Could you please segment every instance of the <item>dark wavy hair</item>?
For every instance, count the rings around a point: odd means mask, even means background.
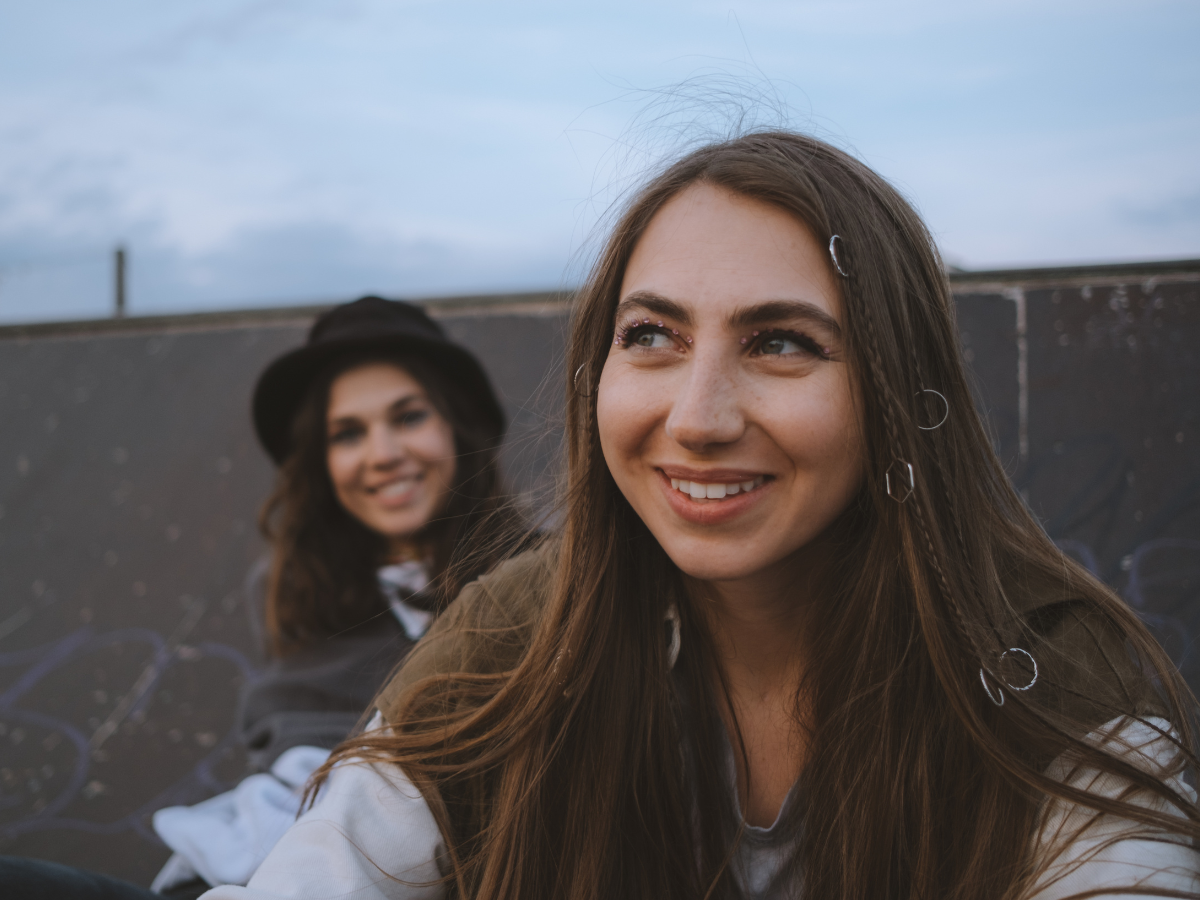
[[[1085,818],[1115,813],[1155,840],[1200,840],[1198,807],[1167,781],[1194,762],[1193,698],[1171,662],[1127,604],[1053,545],[1007,479],[974,406],[960,352],[949,285],[933,240],[912,206],[880,176],[846,153],[805,135],[767,131],[708,146],[681,158],[639,191],[618,221],[575,304],[566,371],[600,372],[612,344],[620,287],[630,257],[654,215],[689,186],[705,183],[794,215],[822,246],[841,235],[848,278],[840,279],[846,359],[862,426],[866,477],[858,495],[831,530],[839,561],[815,616],[798,723],[808,738],[794,873],[812,900],[992,900],[1021,897],[1047,863],[1031,853],[1050,799],[1081,806]],[[595,399],[567,387],[568,449],[563,521],[546,608],[516,668],[501,673],[443,672],[420,680],[390,709],[391,730],[351,738],[329,761],[363,756],[399,764],[428,799],[448,847],[450,896],[476,900],[729,899],[741,895],[729,862],[740,833],[719,733],[723,678],[706,617],[676,568],[615,484],[602,455]],[[1169,719],[1178,751],[1173,772],[1147,772],[1085,735],[1121,716]],[[1117,798],[1100,797],[1052,777],[1046,767],[1064,755],[1073,762],[1116,776],[1131,787]],[[1031,673],[1005,668],[1005,650],[1026,647],[1041,667],[1036,690],[1016,691]],[[942,428],[924,432],[923,387],[944,394],[952,412]],[[679,608],[683,647],[671,672],[662,621],[671,603]],[[901,503],[887,494],[884,473],[903,474],[911,463],[917,489]],[[1180,810],[1180,817],[1136,800],[1137,791]],[[1008,699],[1002,707],[989,698],[981,679]]]
[[[292,450],[279,468],[274,489],[261,510],[260,529],[273,548],[265,612],[268,649],[276,654],[359,625],[386,609],[374,574],[385,558],[388,541],[345,510],[338,500],[327,467],[327,410],[332,383],[342,374],[367,363],[386,362],[402,368],[421,384],[433,405],[452,427],[457,457],[456,473],[447,505],[415,538],[432,552],[432,589],[429,593],[431,611],[437,612],[469,580],[496,562],[519,529],[519,518],[504,488],[498,464],[499,437],[481,423],[471,398],[421,356],[376,350],[350,352],[329,362],[313,379],[292,421]]]

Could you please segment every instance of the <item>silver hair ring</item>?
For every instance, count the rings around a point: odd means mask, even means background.
[[[1039,671],[1036,659],[1026,649],[1013,647],[1003,652],[998,660],[1002,663],[1009,653],[1019,653],[1028,658],[1033,667],[1033,674],[1028,684],[1021,686],[1016,686],[1003,680],[1002,683],[1011,690],[1023,692],[1032,688],[1038,682]],[[1004,705],[1004,693],[998,686],[994,696],[985,676],[985,670],[980,668],[980,678],[986,693],[995,705],[999,707]],[[999,700],[995,699],[998,694]]]
[[[665,621],[670,629],[670,641],[668,651],[668,670],[674,669],[681,647],[681,625],[679,613],[676,604],[672,603],[669,607],[665,616]]]
[[[915,491],[915,479],[912,465],[904,460],[895,459],[885,472],[885,489],[888,496],[900,503],[904,503]]]
[[[922,389],[916,396],[922,393],[930,393],[938,397],[944,405],[944,413],[941,419],[933,426],[918,426],[919,430],[930,431],[938,429],[944,424],[948,417],[949,413],[949,407],[948,400],[938,391],[931,389]]]
[[[1036,661],[1030,653],[1022,648],[1010,648],[1001,655],[1000,660],[1001,664],[1009,653],[1020,653],[1027,657],[1033,666],[1033,675],[1028,684],[1020,687],[1012,685],[1011,683],[1005,682],[1006,686],[1015,691],[1026,691],[1030,689],[1037,683],[1039,672]]]
[[[842,245],[843,241],[840,235],[835,234],[831,236],[829,243],[829,253],[834,266],[838,273],[844,278],[848,278],[849,274],[843,266],[840,260],[840,256],[839,247]]]
[[[985,691],[992,702],[998,707],[1003,707],[1005,700],[1003,691],[997,688],[996,693],[994,696],[985,676],[985,671],[981,666],[980,671],[980,679]],[[997,701],[997,694],[999,698]]]
[[[575,372],[573,380],[573,386],[576,393],[585,397],[590,397],[592,393],[589,386],[589,390],[585,392],[581,391],[579,387],[579,380],[580,376],[587,367],[586,363],[580,366]]]

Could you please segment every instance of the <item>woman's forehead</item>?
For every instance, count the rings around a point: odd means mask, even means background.
[[[767,303],[796,303],[811,306],[835,320],[840,319],[840,301],[827,253],[805,225],[778,207],[707,184],[696,184],[676,195],[654,216],[633,251],[623,277],[620,296],[623,303],[645,297],[659,296],[687,309],[692,316],[730,316],[732,307],[752,307]]]
[[[331,417],[393,404],[404,397],[422,397],[426,394],[420,382],[401,365],[387,361],[371,361],[355,366],[337,376],[330,387],[328,413]]]

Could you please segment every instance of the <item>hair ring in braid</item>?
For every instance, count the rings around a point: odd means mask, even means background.
[[[1027,684],[1020,686],[1014,685],[1001,679],[1002,683],[1011,690],[1021,692],[1031,689],[1038,681],[1039,671],[1036,659],[1026,649],[1013,647],[1003,652],[999,659],[1001,664],[1010,653],[1023,655],[1028,659],[1033,669],[1032,675]],[[980,671],[981,681],[988,696],[996,706],[1004,706],[1004,693],[998,686],[994,695],[989,685],[983,667]]]
[[[888,496],[900,503],[904,502],[915,492],[915,479],[912,465],[904,460],[895,459],[885,472],[885,488]]]
[[[943,417],[934,425],[930,426],[918,426],[919,430],[928,431],[936,430],[942,426],[948,418],[949,412],[949,406],[948,401],[942,393],[932,389],[923,389],[914,396],[919,396],[923,393],[932,394],[941,400],[944,407]]]
[[[590,372],[584,372],[588,368],[586,363],[577,368],[573,378],[573,388],[578,395],[585,397],[589,397],[593,394],[590,376]],[[585,375],[583,387],[581,387],[580,381],[581,375]]]
[[[844,278],[849,278],[849,273],[844,267],[841,261],[841,257],[843,253],[842,247],[844,242],[840,235],[835,234],[831,236],[829,243],[829,253],[833,264],[837,272]]]

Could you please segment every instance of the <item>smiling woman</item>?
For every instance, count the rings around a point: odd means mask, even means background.
[[[362,364],[339,375],[330,387],[327,416],[328,430],[327,466],[337,499],[348,513],[388,540],[388,556],[397,561],[420,556],[416,538],[447,504],[457,470],[454,429],[435,407],[421,384],[400,365],[383,362]]]
[[[263,510],[263,529],[273,549],[261,607],[271,661],[263,676],[245,688],[238,711],[253,774],[234,790],[194,807],[161,809],[153,819],[157,832],[176,853],[154,886],[169,897],[191,897],[215,884],[244,883],[298,810],[298,788],[334,745],[351,732],[389,671],[408,653],[443,606],[466,581],[490,567],[518,526],[502,491],[496,458],[504,419],[482,368],[469,352],[447,340],[438,326],[414,305],[368,297],[331,310],[314,324],[308,343],[273,362],[261,376],[254,395],[254,422],[264,447],[280,465],[276,489]]]
[[[756,572],[765,578],[787,577],[775,567],[808,569],[813,561],[797,550],[810,544],[845,509],[862,482],[862,438],[840,335],[840,299],[825,253],[805,226],[780,210],[712,186],[698,184],[669,201],[651,222],[626,266],[616,318],[622,331],[609,350],[600,381],[596,413],[605,461],[623,495],[677,565],[696,577],[728,579]]]
[[[497,459],[505,419],[485,372],[472,354],[450,340],[422,310],[410,304],[369,297],[337,307],[316,319],[306,344],[278,358],[263,372],[254,391],[253,416],[258,438],[278,467],[277,483],[262,512],[262,529],[271,546],[271,561],[249,579],[252,626],[264,634],[269,665],[244,686],[237,713],[250,772],[234,789],[190,807],[168,807],[153,814],[153,829],[174,852],[150,891],[92,873],[34,861],[0,857],[0,893],[8,900],[152,898],[191,900],[215,885],[244,885],[299,812],[305,782],[339,742],[361,725],[377,690],[463,585],[512,552],[524,534],[522,522],[503,491]]]
[[[974,409],[957,342],[948,284],[931,237],[907,201],[858,160],[805,135],[769,131],[705,147],[671,165],[633,197],[576,301],[568,362],[568,460],[560,535],[465,588],[377,699],[375,726],[343,744],[317,774],[309,807],[244,888],[220,887],[209,900],[326,896],[551,900],[742,898],[1038,900],[1105,895],[1200,896],[1200,810],[1185,774],[1195,769],[1194,698],[1131,609],[1052,545],[1011,487]],[[949,413],[930,418],[929,391],[943,398]]]
[[[490,539],[515,525],[501,488],[497,456],[505,419],[485,373],[473,355],[447,339],[438,326],[414,305],[368,297],[330,311],[315,324],[307,344],[273,362],[261,376],[253,400],[255,423],[261,442],[280,466],[275,492],[263,509],[263,527],[274,547],[266,613],[269,640],[278,652],[357,627],[378,612],[380,599],[376,569],[382,564],[418,564],[433,587],[421,602],[435,606],[453,597],[474,569],[451,566],[467,535],[478,532],[484,568],[496,548]]]

